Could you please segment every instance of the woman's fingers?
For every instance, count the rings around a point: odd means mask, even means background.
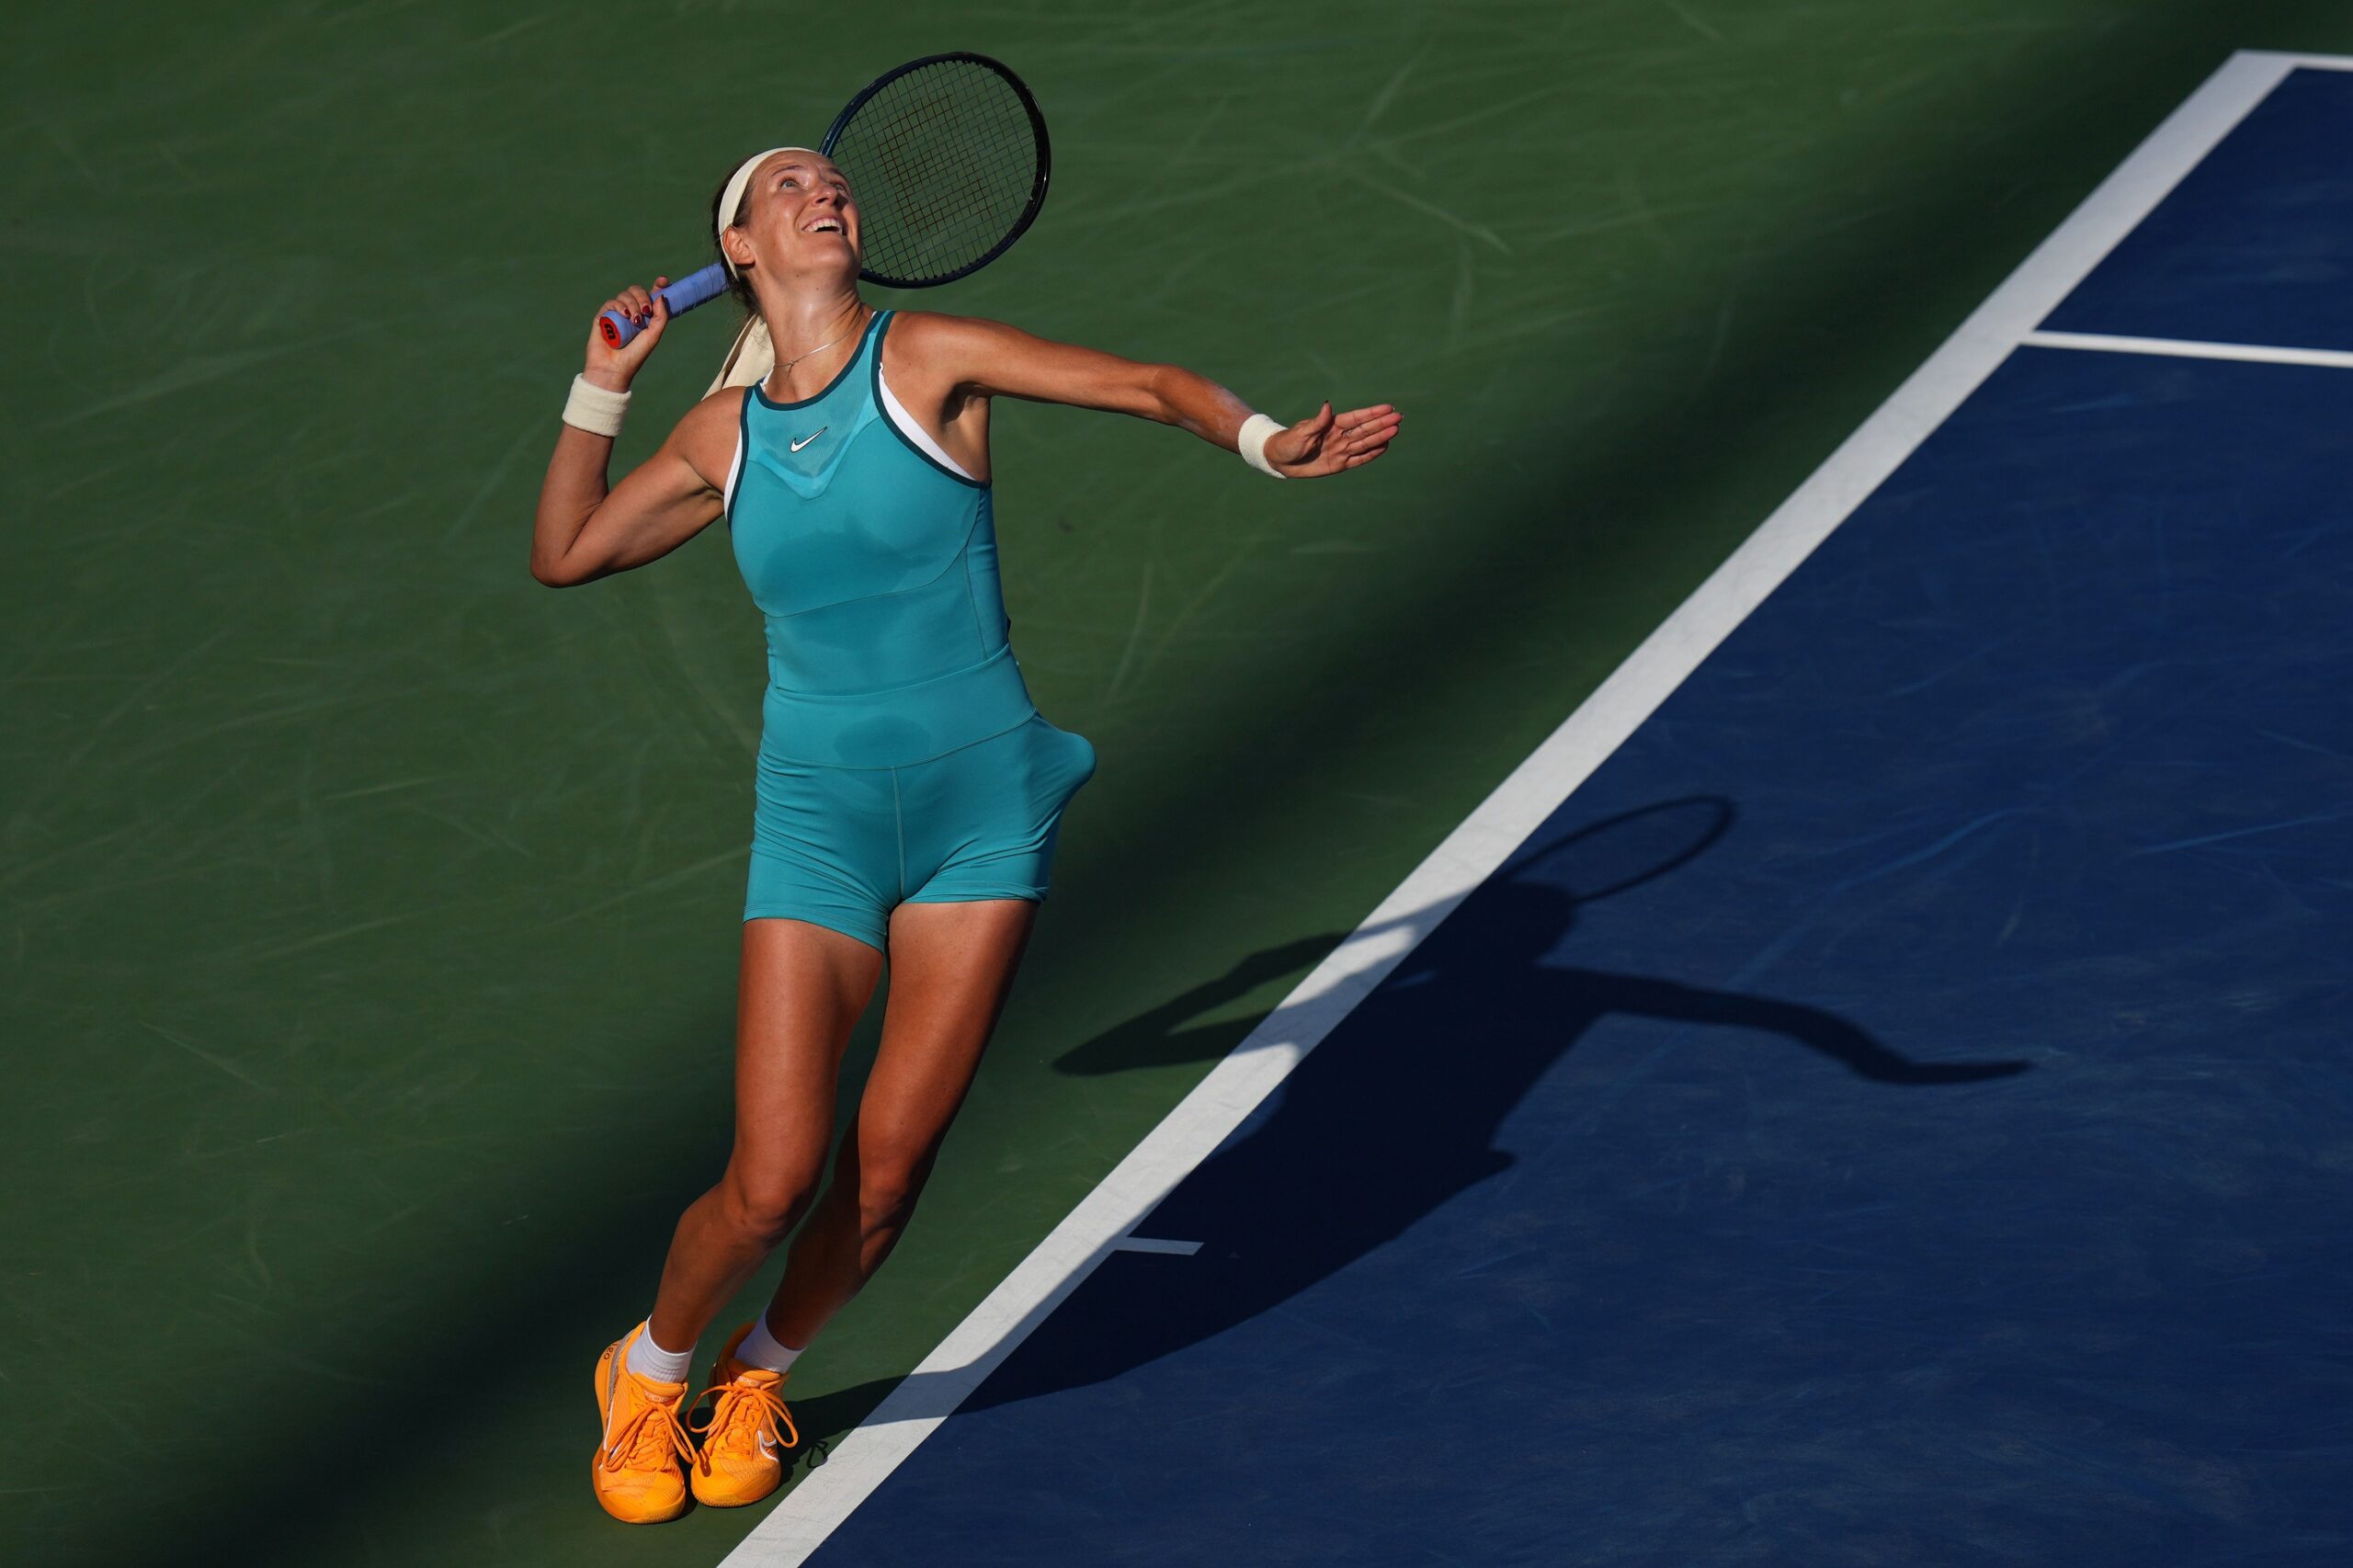
[[[1399,426],[1403,416],[1391,405],[1384,404],[1364,409],[1354,410],[1338,417],[1334,427],[1345,442],[1355,443],[1376,438],[1384,439]]]
[[[1381,455],[1402,428],[1402,412],[1387,403],[1336,414],[1332,403],[1324,402],[1314,415],[1296,423],[1267,444],[1268,459],[1302,477],[1329,474],[1363,464]]]
[[[653,291],[667,286],[668,278],[657,276],[652,289],[633,283],[607,301],[597,312],[598,320],[592,323],[587,352],[587,369],[618,370],[625,376],[632,374],[653,350],[670,315],[669,301]],[[615,350],[603,340],[601,319],[608,312],[632,324],[638,329],[627,345]]]
[[[648,294],[642,313],[637,318],[639,333],[620,353],[620,358],[633,369],[654,351],[670,318],[669,303],[666,298],[657,298]]]
[[[1335,417],[1332,437],[1326,442],[1314,472],[1334,473],[1363,465],[1381,456],[1402,428],[1402,412],[1390,404],[1383,403],[1352,410]]]
[[[1376,453],[1386,447],[1402,427],[1402,415],[1392,413],[1358,424],[1338,446],[1338,453],[1343,459],[1359,454]]]
[[[641,322],[648,315],[654,302],[652,293],[643,286],[631,285],[606,301],[599,312],[612,311]],[[657,278],[655,287],[661,287],[665,280]]]

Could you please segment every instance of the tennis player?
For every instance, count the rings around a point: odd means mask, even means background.
[[[798,1437],[779,1391],[797,1357],[882,1264],[900,1238],[1002,1009],[1042,900],[1063,811],[1097,767],[1093,745],[1039,714],[1010,651],[994,540],[989,426],[993,399],[1010,397],[1111,411],[1177,426],[1279,480],[1331,476],[1377,460],[1399,433],[1402,415],[1388,403],[1279,423],[1194,371],[1043,339],[992,320],[876,309],[860,297],[860,211],[843,170],[811,149],[779,148],[745,159],[724,182],[713,208],[713,236],[749,320],[715,391],[685,415],[655,454],[608,488],[608,464],[633,380],[661,343],[669,308],[636,286],[606,301],[644,329],[618,351],[593,330],[538,503],[530,570],[541,584],[572,586],[654,562],[722,517],[747,588],[765,616],[769,665],[742,942],[733,1149],[722,1176],[678,1220],[649,1315],[603,1351],[594,1375],[602,1427],[591,1471],[596,1497],[621,1521],[667,1521],[690,1504],[747,1505],[775,1491]],[[821,1196],[839,1063],[888,960],[892,974],[878,1056]],[[690,1353],[716,1314],[790,1234],[782,1281],[765,1312],[727,1337],[709,1386],[687,1399]]]

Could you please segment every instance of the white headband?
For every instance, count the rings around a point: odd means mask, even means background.
[[[733,223],[752,174],[761,163],[779,153],[800,152],[824,156],[814,149],[803,147],[779,147],[769,149],[748,158],[732,175],[722,196],[715,228],[715,240],[719,241],[723,264],[731,278],[740,276],[735,265],[724,251],[723,233]]]

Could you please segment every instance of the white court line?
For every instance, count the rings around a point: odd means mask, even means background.
[[[1111,1249],[1117,1251],[1190,1256],[1199,1254],[1203,1244],[1199,1242],[1154,1239],[1127,1235],[1117,1238],[1110,1244]]]
[[[2353,352],[2063,332],[2038,331],[2027,334],[2022,342],[2030,347],[2221,360],[2302,365],[2353,369]]]
[[[790,1568],[801,1562],[1107,1256],[1463,897],[1475,888],[1687,678],[1693,669],[1972,392],[2036,325],[2279,80],[2299,64],[2353,69],[2353,61],[2242,51],[2230,58],[2083,202],[1899,389],[1549,737],[1085,1199],[852,1434],[765,1517],[722,1568]]]
[[[2288,51],[2238,51],[2238,57],[2280,62],[2287,69],[2304,68],[2344,71],[2353,71],[2353,56],[2300,53]]]

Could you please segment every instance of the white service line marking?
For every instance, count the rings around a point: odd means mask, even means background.
[[[1190,1256],[1198,1254],[1204,1244],[1195,1241],[1161,1240],[1125,1235],[1111,1244],[1111,1250],[1128,1252]]]
[[[1684,681],[1697,665],[1965,400],[2059,302],[2277,83],[2299,64],[2353,69],[2353,62],[2243,51],[2232,56],[2139,146],[1956,332],[1239,1045],[1217,1065],[902,1383],[754,1528],[721,1568],[796,1568],[810,1554],[1271,1090]]]
[[[2353,56],[2316,54],[2305,54],[2289,51],[2243,51],[2237,56],[2279,62],[2285,69],[2306,68],[2353,72]]]
[[[2353,369],[2353,352],[2331,350],[2062,332],[2038,331],[2028,334],[2022,342],[2030,347],[2167,357]]]

